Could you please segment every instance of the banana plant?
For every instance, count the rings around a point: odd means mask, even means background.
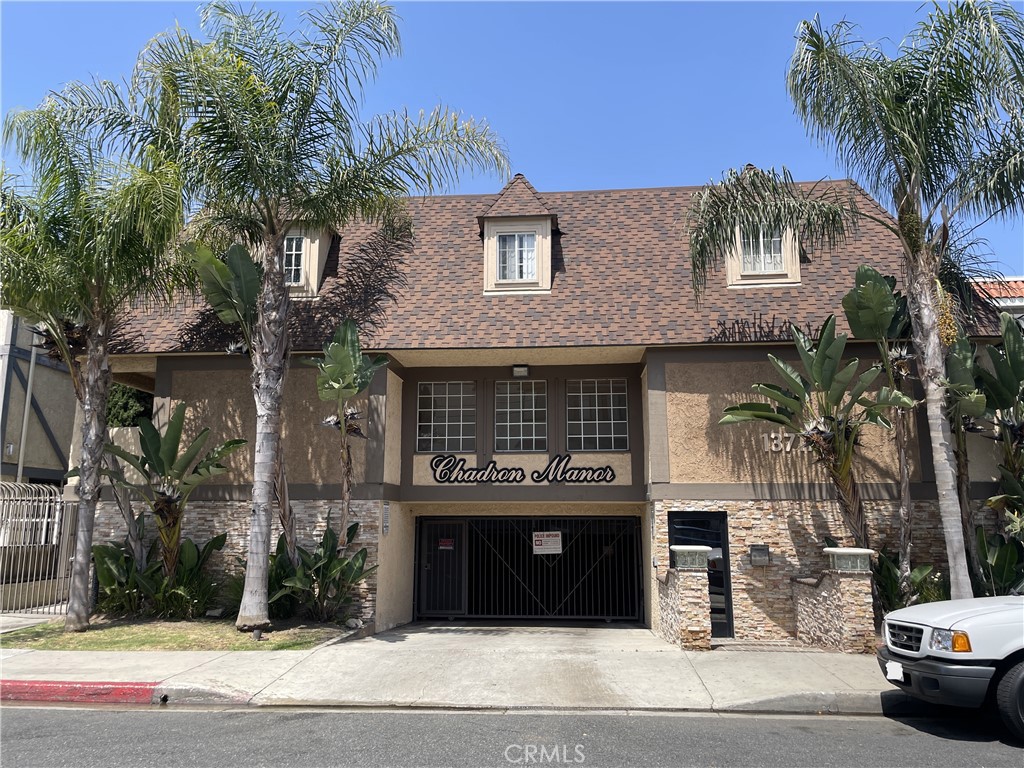
[[[318,367],[316,382],[318,395],[321,401],[336,403],[337,413],[326,419],[324,423],[339,430],[341,435],[342,491],[341,530],[347,534],[351,500],[352,468],[350,437],[365,437],[359,426],[362,415],[348,404],[369,386],[377,370],[387,365],[388,359],[383,354],[372,357],[362,354],[358,333],[358,327],[354,321],[348,319],[338,327],[332,340],[323,345],[323,359],[310,359],[304,362]]]
[[[989,506],[1005,512],[1008,522],[1007,531],[1019,537],[1024,526],[1024,495],[1021,491],[1024,486],[1024,338],[1013,316],[1007,313],[1000,313],[1002,344],[998,347],[985,347],[991,370],[981,366],[979,372],[988,401],[988,406],[996,427],[996,437],[1002,452],[1002,462],[999,466],[1001,493],[986,501]]]
[[[819,330],[817,345],[796,326],[791,326],[791,331],[804,372],[773,355],[767,357],[785,385],[758,383],[751,388],[771,402],[747,402],[725,408],[720,424],[732,424],[756,421],[769,421],[798,436],[825,466],[836,489],[840,511],[858,546],[867,547],[869,543],[866,521],[853,466],[858,437],[863,427],[870,424],[891,430],[892,424],[886,414],[894,408],[906,409],[913,406],[912,398],[885,385],[873,396],[868,391],[882,372],[882,366],[877,364],[858,374],[859,360],[855,358],[844,362],[843,357],[848,334],[835,334],[835,316],[830,315]]]
[[[910,320],[907,298],[897,290],[895,277],[883,275],[869,265],[861,265],[855,274],[855,286],[842,300],[844,312],[854,337],[875,341],[890,388],[904,393],[911,371],[912,356],[909,352],[909,337]],[[908,422],[911,410],[898,408],[893,411],[899,478],[899,550],[897,570],[899,575],[899,589],[904,603],[909,604],[914,588],[911,566],[912,548],[912,500],[910,490],[909,442]]]
[[[104,448],[107,452],[117,457],[140,474],[142,482],[131,482],[121,469],[108,469],[106,473],[115,483],[138,492],[149,506],[156,521],[164,576],[172,586],[177,574],[181,543],[181,529],[189,497],[198,486],[228,471],[222,461],[247,443],[244,439],[229,440],[200,456],[210,436],[210,428],[204,428],[182,452],[181,443],[186,407],[184,403],[178,403],[162,435],[148,418],[140,418],[139,426],[142,455],[135,455],[109,442]]]

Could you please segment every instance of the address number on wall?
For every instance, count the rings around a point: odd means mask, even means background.
[[[806,443],[800,440],[798,435],[794,433],[782,432],[761,433],[762,446],[765,452],[778,453],[788,453],[794,451],[807,451],[811,449]]]

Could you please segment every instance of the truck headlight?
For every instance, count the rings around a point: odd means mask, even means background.
[[[967,633],[956,630],[955,631],[939,629],[932,629],[929,645],[929,649],[950,652],[971,652],[971,645]]]

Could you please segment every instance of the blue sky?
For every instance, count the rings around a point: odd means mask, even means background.
[[[765,167],[786,165],[800,179],[845,176],[826,151],[808,141],[785,93],[784,75],[798,22],[818,12],[828,24],[846,17],[860,25],[864,39],[901,39],[923,12],[917,2],[807,3],[560,3],[408,2],[395,4],[402,21],[403,57],[387,63],[367,94],[366,114],[394,108],[427,109],[440,102],[487,120],[505,140],[516,172],[524,173],[539,191],[696,185],[719,177],[725,169],[751,163]],[[66,81],[99,76],[118,80],[128,74],[141,47],[155,34],[177,23],[192,30],[198,26],[197,2],[16,2],[1,0],[0,5],[0,110],[32,106]],[[1005,275],[1024,275],[1024,224],[993,222],[980,229]],[[502,183],[493,177],[465,178],[455,192],[494,192]],[[306,3],[273,4],[287,15],[295,15]]]

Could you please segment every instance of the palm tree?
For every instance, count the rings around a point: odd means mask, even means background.
[[[174,273],[164,256],[182,228],[183,210],[179,166],[151,150],[139,165],[105,156],[95,136],[71,126],[60,102],[49,98],[39,108],[10,115],[4,125],[4,142],[11,142],[33,173],[33,184],[26,191],[5,180],[3,212],[0,216],[0,304],[36,324],[68,367],[83,414],[77,530],[66,629],[79,632],[88,628],[90,611],[89,571],[95,510],[98,499],[103,448],[107,438],[106,405],[111,379],[107,347],[116,322],[134,299],[167,291]]]
[[[860,219],[870,219],[891,231],[900,243],[905,267],[913,343],[923,387],[943,531],[945,535],[953,598],[972,595],[964,546],[949,425],[945,414],[944,349],[953,338],[940,336],[940,325],[949,315],[939,296],[938,280],[952,230],[961,218],[980,220],[1021,214],[1024,204],[1024,19],[1010,5],[966,1],[934,8],[890,57],[878,46],[857,41],[854,27],[845,21],[825,30],[818,19],[801,23],[787,79],[790,96],[810,136],[834,152],[851,177],[889,207],[889,215],[857,207],[838,185],[808,191],[793,183],[790,174],[752,170],[728,173],[723,183],[706,188],[697,198],[690,236],[693,287],[700,292],[711,270],[732,251],[737,226],[745,230],[761,226],[799,232],[807,245],[839,242]]]
[[[186,186],[201,211],[192,222],[196,232],[245,245],[263,269],[252,354],[252,388],[257,411],[252,514],[244,593],[236,624],[240,631],[269,627],[267,584],[269,542],[280,444],[282,395],[288,348],[286,329],[289,300],[283,272],[283,243],[291,225],[337,229],[363,219],[385,226],[399,215],[402,197],[414,192],[432,193],[454,182],[463,170],[508,172],[505,152],[489,127],[443,107],[417,115],[397,111],[362,120],[359,114],[364,88],[377,74],[381,61],[400,52],[399,34],[392,8],[372,0],[329,3],[301,12],[302,30],[285,32],[279,13],[253,8],[246,11],[224,2],[213,2],[201,11],[201,26],[209,41],[201,41],[179,28],[153,39],[141,56],[133,80],[158,119],[140,122],[131,116],[139,110],[112,84],[62,95],[84,124],[97,125],[140,151],[149,146],[175,152],[189,175]]]

